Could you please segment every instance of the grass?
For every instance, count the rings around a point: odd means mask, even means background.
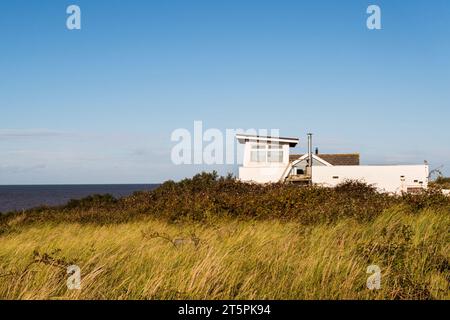
[[[431,194],[387,198],[364,186],[352,184],[331,190],[319,189],[292,189],[288,186],[248,186],[216,177],[210,181],[204,174],[207,183],[201,184],[196,177],[178,184],[172,183],[150,193],[140,193],[121,200],[98,196],[72,202],[64,207],[35,209],[25,213],[14,213],[2,217],[3,231],[0,235],[0,298],[7,299],[449,299],[450,260],[450,206],[447,198]],[[66,268],[73,263],[81,268],[82,290],[68,290]],[[381,290],[367,290],[367,267],[373,263],[381,268]],[[301,201],[328,201],[329,211],[324,206],[311,213],[308,204],[298,205],[294,197],[302,196]],[[236,200],[229,195],[242,192],[241,188],[254,188],[252,193]],[[187,197],[189,193],[193,199],[200,199],[197,194],[203,194],[202,207],[194,207]],[[254,212],[244,205],[249,200],[255,208]],[[257,208],[265,200],[266,210]],[[332,203],[340,204],[340,208],[331,207]],[[323,211],[321,218],[313,216]],[[171,207],[178,215],[170,213]]]

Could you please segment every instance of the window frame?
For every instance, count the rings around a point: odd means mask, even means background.
[[[275,143],[277,144],[271,143],[253,143],[250,147],[250,162],[260,164],[280,164],[284,162],[284,155],[285,151],[282,144]]]

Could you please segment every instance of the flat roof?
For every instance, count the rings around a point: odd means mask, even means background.
[[[299,143],[299,139],[297,138],[284,137],[268,136],[251,135],[245,134],[236,134],[236,137],[240,143],[244,143],[247,141],[260,141],[271,142],[271,141],[280,143],[284,143],[288,144],[292,147],[294,147]]]

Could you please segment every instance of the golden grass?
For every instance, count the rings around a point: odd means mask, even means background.
[[[156,220],[148,220],[103,226],[94,225],[38,223],[0,236],[0,298],[7,299],[394,299],[448,299],[449,224],[449,214],[426,211],[412,216],[399,207],[385,212],[373,221],[361,223],[351,219],[344,219],[332,224],[322,224],[307,227],[294,222],[281,222],[277,220],[254,221],[223,220],[207,224],[170,224]],[[64,266],[73,263],[80,267],[82,274],[82,290],[68,290],[66,284],[67,274]],[[381,289],[372,291],[366,288],[366,269],[369,264],[377,264],[382,270]],[[39,259],[46,254],[48,259]]]

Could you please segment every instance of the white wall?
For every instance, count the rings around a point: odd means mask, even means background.
[[[239,167],[239,179],[245,182],[268,183],[273,183],[278,182],[286,169],[286,166],[280,167],[281,166],[275,167]]]
[[[243,166],[239,168],[239,179],[246,182],[267,183],[273,183],[278,182],[283,174],[287,169],[289,162],[289,144],[284,143],[280,143],[283,153],[283,161],[279,163],[255,162],[251,162],[251,146],[256,142],[245,142],[244,153]],[[264,144],[264,142],[259,142],[259,144]]]
[[[408,187],[422,187],[426,188],[428,185],[428,165],[399,165],[397,166],[334,166],[330,167],[324,166],[317,166],[313,167],[313,183],[332,187],[347,180],[358,180],[369,184],[373,184],[380,191],[398,193],[402,191],[406,191]],[[423,182],[421,185],[419,182]]]

